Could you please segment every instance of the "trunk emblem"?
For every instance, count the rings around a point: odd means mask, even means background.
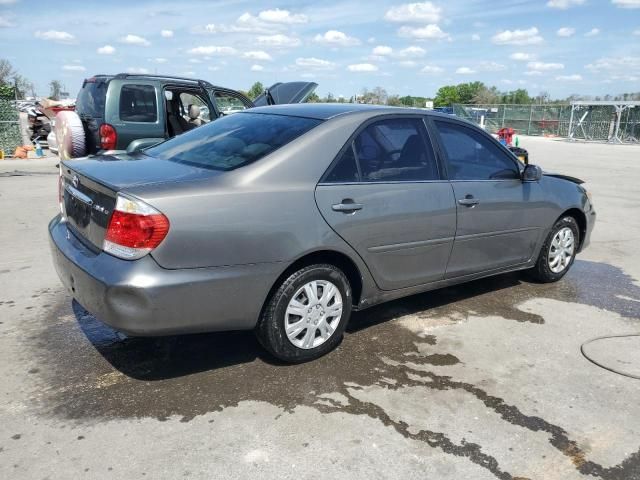
[[[79,184],[79,179],[77,175],[74,175],[72,178],[72,185],[77,188]]]

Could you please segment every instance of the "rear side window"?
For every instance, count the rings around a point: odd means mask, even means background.
[[[104,81],[91,79],[85,81],[77,96],[76,103],[76,110],[79,115],[95,118],[102,118],[104,115],[105,102],[108,83]]]
[[[156,92],[154,87],[150,85],[122,85],[119,104],[120,120],[134,122],[157,122],[157,109]]]
[[[426,181],[439,179],[439,172],[432,146],[426,134],[422,120],[415,118],[396,118],[382,120],[371,124],[358,134],[356,138],[324,177],[323,182],[335,183],[361,181],[366,182],[404,181]]]
[[[253,162],[271,153],[300,136],[319,124],[322,120],[269,114],[239,113],[226,116],[199,128],[191,130],[149,149],[145,150],[145,154],[162,159],[209,169],[227,171]]]
[[[521,176],[515,162],[511,158],[489,139],[479,132],[476,132],[470,128],[436,120],[435,123],[448,158],[448,171],[450,180],[492,180],[517,179]]]

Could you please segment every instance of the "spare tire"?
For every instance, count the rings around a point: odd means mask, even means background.
[[[84,128],[82,121],[75,111],[61,111],[56,115],[55,126],[55,131],[58,148],[58,155],[63,160],[80,157],[86,155],[86,142]]]

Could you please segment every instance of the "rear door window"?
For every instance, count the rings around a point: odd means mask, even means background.
[[[464,126],[436,120],[435,124],[438,131],[445,151],[448,158],[448,171],[450,180],[497,180],[520,179],[520,174],[515,161],[497,145],[484,135]]]
[[[245,113],[239,113],[234,115],[226,116],[203,126],[186,132],[156,146],[145,150],[145,154],[162,159],[210,169],[227,171],[253,162],[271,153],[300,136],[321,123],[321,120],[280,115]]]
[[[158,115],[157,110],[156,89],[151,85],[144,85],[128,84],[122,86],[120,95],[119,108],[120,113],[119,118],[123,121],[152,123],[157,121]]]
[[[360,169],[362,181],[372,182],[379,181],[419,181],[438,180],[439,176],[437,164],[433,150],[424,128],[423,120],[416,118],[393,118],[375,122],[365,128],[356,138],[354,142],[356,156]]]

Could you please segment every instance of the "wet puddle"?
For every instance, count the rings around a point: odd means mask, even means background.
[[[184,421],[249,400],[268,402],[290,412],[301,404],[326,412],[341,412],[369,416],[393,427],[400,435],[424,442],[449,454],[466,457],[501,478],[517,478],[505,471],[475,443],[455,444],[442,433],[429,431],[411,432],[403,422],[395,422],[377,405],[360,401],[350,394],[350,389],[376,385],[391,389],[416,386],[434,390],[461,390],[474,396],[506,421],[534,432],[548,432],[550,444],[571,460],[579,472],[603,478],[631,478],[640,472],[640,451],[628,456],[624,463],[609,469],[587,460],[585,454],[563,429],[538,417],[531,417],[479,387],[431,372],[433,366],[457,364],[459,359],[439,347],[437,336],[417,335],[392,320],[412,315],[437,322],[476,316],[499,316],[515,321],[533,323],[544,329],[544,319],[534,312],[518,310],[516,306],[529,299],[541,297],[589,305],[612,311],[630,319],[640,319],[640,289],[621,270],[605,264],[579,261],[561,283],[542,285],[525,282],[519,274],[509,274],[399,300],[354,314],[342,344],[332,353],[316,361],[296,366],[280,364],[265,353],[250,332],[219,333],[150,339],[125,337],[102,324],[75,302],[70,309],[68,296],[43,322],[44,330],[34,342],[44,366],[39,373],[47,389],[40,408],[50,414],[68,419],[94,419],[151,417],[163,420],[175,415]],[[421,367],[419,372],[407,366],[408,361]]]

